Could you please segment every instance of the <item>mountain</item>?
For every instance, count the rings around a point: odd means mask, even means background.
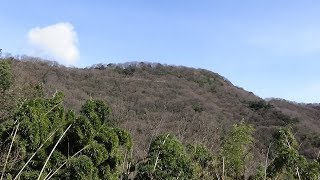
[[[134,157],[140,158],[146,155],[150,143],[156,135],[167,133],[174,133],[183,143],[194,142],[204,143],[214,152],[218,150],[222,140],[222,135],[229,131],[232,125],[243,120],[254,125],[255,129],[255,155],[261,158],[265,155],[272,135],[278,127],[291,125],[301,145],[300,151],[308,157],[312,158],[316,157],[320,147],[320,106],[316,104],[300,104],[278,99],[263,100],[254,94],[236,86],[219,74],[202,69],[197,69],[179,66],[171,66],[154,63],[145,63],[139,62],[120,64],[100,64],[85,68],[65,67],[54,62],[46,61],[28,57],[21,60],[12,59],[12,66],[15,79],[14,88],[17,92],[30,86],[42,85],[45,96],[51,96],[57,91],[62,91],[65,95],[65,106],[69,109],[79,110],[85,100],[91,98],[104,100],[112,109],[113,117],[120,126],[128,130],[134,138]]]

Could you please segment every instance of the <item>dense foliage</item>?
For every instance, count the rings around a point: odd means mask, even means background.
[[[140,165],[138,171],[137,179],[194,179],[194,172],[193,167],[191,161],[188,157],[185,149],[182,143],[175,137],[169,134],[159,136],[151,143],[148,154],[147,160]]]
[[[215,169],[217,166],[216,162],[215,157],[212,153],[207,147],[202,144],[188,144],[187,147],[187,152],[192,161],[192,164],[194,168],[195,176],[196,179],[212,179],[215,175],[216,177],[215,170]]]
[[[252,126],[242,122],[234,125],[222,142],[220,153],[215,155],[202,144],[191,144],[184,146],[174,135],[166,134],[158,136],[151,142],[147,158],[138,161],[132,165],[137,170],[130,170],[129,161],[129,153],[132,147],[131,136],[124,130],[114,127],[115,122],[112,118],[111,109],[101,101],[89,99],[83,106],[78,117],[74,112],[65,110],[62,104],[64,96],[62,93],[57,93],[51,98],[40,97],[25,102],[17,109],[12,120],[8,120],[0,125],[1,152],[9,152],[0,154],[1,168],[4,172],[2,176],[6,179],[20,178],[25,179],[45,179],[49,178],[56,179],[188,179],[244,179],[249,177],[246,171],[247,165],[253,161],[252,148],[254,141],[252,134],[254,130]],[[284,179],[316,179],[320,177],[320,160],[308,160],[297,151],[298,143],[289,128],[280,128],[274,135],[272,150],[270,156],[271,162],[264,167],[265,173],[257,171],[257,175],[251,174],[250,178],[266,179],[262,177]]]
[[[12,75],[10,61],[6,60],[1,60],[0,63],[0,91],[2,91],[2,92],[6,90],[11,86],[12,82]]]
[[[314,151],[319,152],[319,139],[314,127],[313,131],[301,131],[301,128],[311,128],[308,124],[301,119],[284,113],[272,104],[249,94],[242,95],[243,91],[234,87],[226,80],[215,74],[202,70],[191,70],[187,68],[164,66],[157,64],[140,64],[124,66],[108,65],[79,71],[62,67],[54,63],[50,65],[53,69],[42,72],[41,68],[49,66],[45,63],[38,62],[30,68],[35,76],[25,76],[24,71],[13,71],[15,60],[0,60],[1,73],[0,82],[1,86],[0,109],[0,172],[3,179],[50,179],[222,179],[320,179],[320,160],[311,155],[307,157],[300,153],[305,144]],[[67,95],[57,92],[50,98],[44,98],[49,97],[48,82],[55,82],[55,89],[64,89]],[[317,112],[317,108],[306,106],[308,112]],[[72,88],[76,88],[78,93],[70,93]],[[125,127],[132,135],[117,126]],[[104,79],[99,79],[96,74],[101,75]],[[103,100],[96,100],[91,97],[98,97]],[[145,154],[141,153],[143,148],[147,150]],[[58,88],[62,81],[65,86]],[[76,111],[65,110],[71,107]],[[243,121],[239,122],[242,117],[245,117]],[[37,67],[39,63],[44,67]],[[135,139],[135,148],[132,140]],[[83,102],[80,108],[79,102]],[[260,164],[259,170],[256,165]],[[82,90],[86,92],[84,96]]]
[[[11,86],[13,82],[12,72],[11,69],[11,65],[10,61],[6,60],[1,60],[0,58],[0,97],[1,95],[0,102],[0,122],[4,120],[3,119],[7,118],[11,113],[11,111],[14,105],[11,94],[8,90]]]
[[[56,93],[53,98],[38,98],[26,102],[22,104],[15,114],[13,119],[1,124],[0,128],[1,146],[1,152],[8,152],[12,138],[15,138],[11,154],[4,175],[7,178],[19,175],[22,179],[36,179],[42,170],[45,161],[50,158],[44,169],[41,179],[49,175],[61,165],[65,163],[67,164],[51,177],[55,179],[115,179],[119,178],[122,172],[121,165],[125,161],[124,157],[125,153],[130,151],[132,144],[130,135],[124,130],[111,126],[110,111],[109,107],[100,101],[88,100],[81,110],[80,115],[76,116],[74,112],[65,110],[62,104],[63,100],[63,93]],[[4,164],[5,153],[1,153],[1,164]],[[81,155],[72,157],[81,150]],[[16,131],[15,136],[12,136],[12,131]],[[59,143],[55,150],[54,144]],[[35,152],[35,156],[28,162]],[[20,175],[19,171],[22,169],[24,169]],[[27,167],[22,167],[27,163]],[[59,142],[59,138],[63,139]]]
[[[160,133],[171,133],[188,143],[196,142],[204,144],[215,152],[219,151],[221,143],[221,136],[228,132],[242,117],[256,128],[254,136],[257,140],[253,151],[260,151],[258,158],[264,158],[261,149],[267,149],[268,143],[277,128],[290,125],[294,128],[297,139],[304,142],[299,150],[308,158],[315,158],[318,151],[320,134],[319,108],[315,106],[296,104],[290,102],[276,100],[266,101],[253,94],[231,84],[228,80],[216,73],[201,69],[152,63],[135,62],[120,64],[99,64],[86,68],[77,68],[65,67],[55,62],[44,61],[38,58],[21,56],[10,61],[15,81],[8,92],[13,92],[21,95],[22,102],[32,91],[27,91],[29,85],[35,87],[39,84],[43,89],[43,94],[50,97],[56,90],[64,92],[66,96],[64,102],[65,106],[78,112],[87,99],[93,98],[107,102],[112,109],[114,118],[119,126],[129,131],[133,135],[134,149],[133,158],[143,158],[147,154],[152,137]],[[13,103],[8,103],[11,108]]]
[[[244,179],[246,171],[249,163],[252,158],[252,154],[251,151],[253,147],[253,142],[254,140],[252,135],[254,130],[253,127],[243,122],[239,124],[235,124],[229,134],[225,139],[222,145],[221,152],[221,157],[224,162],[226,175],[231,177],[234,179]]]
[[[274,145],[273,160],[268,169],[268,176],[272,178],[276,177],[280,177],[282,179],[320,179],[320,161],[308,161],[304,156],[300,155],[298,151],[299,145],[290,129],[288,128],[280,128],[274,135]]]

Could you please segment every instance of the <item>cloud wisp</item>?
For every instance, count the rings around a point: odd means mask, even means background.
[[[36,55],[44,55],[54,59],[60,63],[67,65],[74,65],[79,58],[79,54],[77,33],[76,33],[72,24],[68,23],[58,23],[56,24],[41,28],[39,27],[32,28],[28,33],[28,42],[37,53]]]

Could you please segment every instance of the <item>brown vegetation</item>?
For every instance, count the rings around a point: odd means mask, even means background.
[[[146,156],[148,146],[155,136],[165,132],[174,134],[183,142],[197,142],[206,144],[214,152],[218,150],[221,143],[221,135],[226,133],[232,125],[243,119],[254,125],[256,130],[255,135],[256,140],[255,149],[256,156],[264,156],[271,137],[276,128],[281,126],[292,125],[298,138],[303,141],[300,150],[309,157],[316,157],[320,147],[320,108],[316,105],[306,105],[296,104],[281,100],[272,100],[267,102],[251,93],[235,86],[223,77],[207,70],[148,63],[107,64],[101,64],[86,68],[68,68],[53,62],[45,62],[35,58],[25,57],[20,60],[12,60],[13,69],[15,80],[14,87],[17,91],[30,86],[35,87],[40,83],[46,95],[51,95],[56,91],[63,91],[66,97],[65,104],[69,109],[79,110],[86,100],[91,97],[103,100],[111,106],[113,117],[120,126],[128,130],[134,138],[134,154],[137,158]]]

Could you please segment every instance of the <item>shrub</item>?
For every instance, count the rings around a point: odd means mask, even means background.
[[[12,86],[13,78],[11,70],[11,65],[10,61],[6,60],[0,60],[0,91],[5,91],[10,88],[11,84]]]
[[[181,142],[177,140],[175,136],[168,134],[166,135],[161,135],[156,138],[151,144],[149,150],[147,160],[141,164],[138,168],[138,173],[136,179],[194,179],[194,172],[193,167],[191,161],[188,157],[184,147]]]
[[[240,179],[244,177],[246,169],[246,167],[249,161],[252,157],[251,151],[253,143],[254,140],[252,135],[254,131],[253,127],[250,125],[246,124],[242,121],[241,123],[233,125],[233,127],[231,131],[225,139],[222,145],[220,156],[224,159],[226,175],[233,178],[234,179]]]
[[[262,100],[258,101],[249,101],[249,107],[254,110],[257,111],[261,109],[268,109],[272,108],[272,105],[268,104],[266,101]]]
[[[19,126],[13,148],[13,152],[5,172],[5,177],[11,176],[15,177],[35,151],[35,155],[20,176],[23,179],[33,179],[39,176],[39,172],[43,167],[46,160],[51,152],[53,153],[45,167],[42,178],[54,170],[58,169],[61,164],[66,164],[52,177],[59,179],[116,179],[120,177],[121,173],[121,165],[124,161],[124,152],[129,151],[132,147],[131,137],[126,131],[109,125],[110,121],[109,117],[111,112],[110,108],[101,101],[88,100],[82,108],[80,115],[77,118],[74,112],[64,110],[63,103],[64,94],[57,92],[53,98],[38,98],[25,102],[14,116],[14,120],[7,121],[0,125],[1,152],[6,152],[11,141],[11,136],[14,129]],[[58,141],[59,144],[54,150],[53,148]],[[5,163],[0,162],[0,168]],[[79,153],[81,153],[79,156],[72,156]],[[63,138],[61,143],[57,140]],[[52,134],[52,138],[47,138]],[[66,127],[72,127],[66,130]],[[0,161],[4,159],[0,157]]]
[[[279,178],[290,179],[318,179],[320,176],[320,165],[318,162],[314,161],[309,162],[306,158],[299,154],[298,149],[297,151],[299,145],[291,131],[291,128],[280,128],[274,135],[273,156],[273,160],[274,159],[268,167],[267,171],[268,177],[272,178],[278,176]]]
[[[214,157],[210,150],[205,147],[205,146],[201,144],[197,144],[193,145],[189,144],[188,146],[187,144],[187,151],[188,155],[191,159],[195,170],[195,174],[198,180],[199,179],[211,179],[215,176],[214,171],[215,166],[214,161]]]

